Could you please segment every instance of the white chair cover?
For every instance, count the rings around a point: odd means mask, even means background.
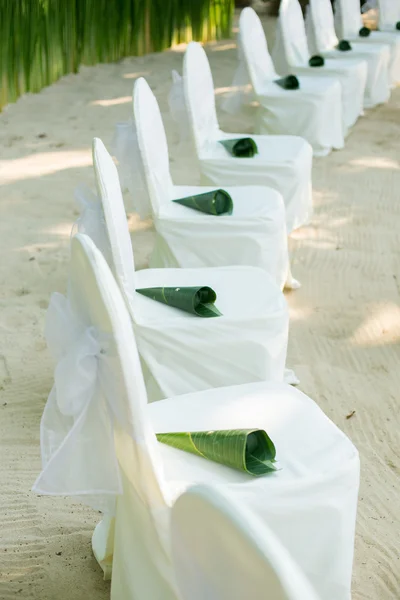
[[[115,527],[111,527],[108,518],[93,537],[95,556],[110,559],[114,553],[111,594],[112,600],[125,600],[129,598],[155,598],[177,600],[170,551],[170,507],[181,493],[192,484],[203,483],[228,489],[238,503],[244,506],[270,527],[324,600],[349,600],[359,473],[358,453],[351,443],[307,396],[285,384],[273,383],[256,383],[180,396],[148,405],[138,354],[129,315],[115,281],[103,257],[88,237],[79,234],[72,240],[70,293],[73,318],[101,344],[89,353],[92,358],[69,371],[69,387],[73,391],[78,383],[78,394],[68,393],[62,406],[63,415],[71,415],[67,428],[62,420],[56,418],[46,422],[50,438],[56,440],[66,435],[68,452],[61,453],[55,448],[34,489],[42,494],[93,495],[100,497],[96,504],[123,489],[117,498]],[[155,442],[155,432],[231,429],[238,428],[264,428],[274,441],[281,470],[257,478]],[[78,336],[70,355],[72,364],[86,352],[86,337]],[[105,448],[104,435],[112,428],[116,452]],[[108,463],[110,455],[118,461],[114,475],[103,467],[103,459]],[[85,374],[90,384],[81,390],[80,382]],[[96,411],[100,412],[95,426],[91,419]],[[107,399],[107,408],[103,410],[103,397]],[[73,330],[69,320],[65,329]],[[94,487],[93,481],[102,483]]]
[[[150,261],[151,267],[196,267],[238,265],[248,265],[258,267],[267,272],[282,289],[288,279],[289,263],[285,217],[285,208],[280,194],[274,190],[261,187],[225,187],[233,200],[234,207],[232,215],[218,217],[207,215],[173,202],[173,198],[180,198],[215,189],[201,186],[173,186],[170,175],[167,140],[158,103],[146,81],[142,78],[136,81],[134,89],[134,110],[140,148],[149,195],[152,200],[154,221],[157,234],[155,247]]]
[[[123,190],[127,189],[130,193],[133,210],[138,213],[143,220],[151,216],[151,206],[146,185],[145,184],[144,172],[138,145],[136,127],[134,121],[130,121],[117,123],[115,129],[114,136],[112,142],[112,152],[118,161],[118,167],[121,184]]]
[[[249,7],[242,11],[239,19],[240,37],[244,56],[251,82],[260,105],[258,114],[257,129],[260,133],[298,135],[304,138],[312,145],[315,156],[326,156],[333,148],[339,149],[344,147],[344,137],[341,100],[341,87],[338,81],[321,80],[305,76],[300,78],[300,89],[290,91],[280,88],[274,81],[279,77],[274,68],[268,49],[267,43],[261,21],[254,10]]]
[[[379,44],[369,44],[365,42],[357,42],[350,52],[341,52],[335,49],[339,42],[335,32],[333,10],[330,0],[310,0],[306,14],[306,28],[309,48],[313,55],[317,53],[327,58],[345,60],[361,59],[366,61],[368,65],[368,72],[364,100],[364,107],[369,108],[388,101],[390,94],[389,66],[390,56],[390,50],[387,45]]]
[[[293,73],[297,75],[310,75],[318,78],[339,79],[342,89],[342,107],[344,131],[345,135],[363,113],[363,105],[367,74],[367,62],[358,60],[344,61],[326,59],[323,67],[315,68],[309,66],[310,55],[308,49],[306,31],[301,7],[298,0],[282,0],[280,6],[276,37],[273,55],[275,65],[281,74]]]
[[[360,10],[360,4],[358,0],[335,0],[335,26],[340,38],[350,40],[352,44],[358,45],[361,41],[368,44],[375,43],[380,43],[387,44],[390,48],[390,64],[389,71],[391,84],[394,85],[400,81],[400,36],[393,26],[392,31],[371,31],[368,37],[362,39],[359,35],[359,31],[363,25],[363,21]]]
[[[259,269],[242,266],[194,269],[146,269],[135,273],[132,247],[115,165],[100,139],[94,139],[93,158],[98,190],[104,213],[106,228],[106,236],[109,241],[111,259],[109,263],[127,303],[134,323],[140,354],[149,372],[146,376],[151,400],[225,385],[272,379],[282,382],[286,357],[288,332],[288,312],[285,300],[278,287],[267,274]],[[207,285],[217,292],[217,305],[224,316],[212,319],[200,319],[188,313],[163,305],[137,293],[135,288],[164,286],[169,287]],[[290,382],[297,383],[293,377]]]
[[[176,70],[172,70],[172,83],[168,98],[168,103],[171,116],[178,129],[180,150],[185,151],[190,148],[190,144],[191,140],[190,133],[189,119],[184,98],[183,82],[183,78]]]
[[[378,0],[379,12],[379,29],[383,31],[391,31],[395,30],[396,25],[400,20],[400,5],[399,0]]]
[[[177,581],[183,600],[242,600],[246,598],[280,600],[317,600],[316,594],[288,552],[282,545],[270,529],[243,506],[234,500],[234,496],[215,488],[203,485],[192,487],[179,497],[172,509],[171,529],[173,562]]]
[[[188,45],[184,60],[184,88],[192,132],[203,182],[220,186],[232,185],[267,186],[276,190],[283,196],[286,210],[286,220],[288,233],[311,220],[312,212],[311,178],[312,158],[312,150],[308,143],[299,137],[285,136],[250,136],[256,141],[259,153],[252,158],[238,159],[229,155],[218,140],[246,137],[250,134],[226,133],[220,130],[217,119],[212,75],[206,54],[199,44],[193,42]]]

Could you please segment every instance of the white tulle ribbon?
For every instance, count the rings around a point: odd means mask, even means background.
[[[140,151],[135,123],[131,121],[116,123],[112,146],[112,151],[118,162],[118,169],[122,190],[128,190],[131,196],[134,211],[137,212],[142,219],[149,218],[152,213],[151,204]]]
[[[71,236],[77,232],[86,234],[90,237],[97,247],[102,253],[109,265],[110,263],[111,253],[105,220],[101,202],[97,195],[88,187],[84,184],[77,186],[74,193],[76,202],[80,210],[80,214],[72,229]]]
[[[238,33],[237,41],[238,65],[233,78],[231,89],[228,93],[221,106],[224,111],[231,114],[235,114],[239,112],[242,106],[251,102],[255,98],[250,79],[241,42],[240,35]]]
[[[186,145],[190,143],[190,126],[189,117],[186,105],[184,93],[183,80],[182,76],[175,70],[172,70],[172,84],[168,98],[168,104],[172,120],[174,121],[178,129],[179,135],[180,149],[182,150]]]
[[[46,316],[45,334],[49,348],[56,362],[53,387],[48,398],[41,421],[41,439],[42,471],[32,488],[37,494],[76,496],[81,501],[96,509],[113,515],[116,495],[121,493],[122,489],[114,442],[114,421],[121,418],[116,412],[115,392],[118,387],[113,385],[114,371],[111,367],[112,358],[109,354],[109,339],[105,334],[101,334],[93,327],[85,327],[71,310],[68,300],[62,294],[53,294]]]

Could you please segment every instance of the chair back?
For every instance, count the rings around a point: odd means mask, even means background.
[[[93,138],[93,162],[98,196],[100,200],[110,249],[110,256],[109,265],[126,300],[134,303],[135,285],[135,268],[133,251],[117,169],[112,158],[99,138]]]
[[[133,107],[139,146],[145,178],[152,207],[153,214],[157,215],[162,205],[171,200],[173,185],[170,172],[168,147],[166,135],[161,114],[157,100],[145,79],[141,77],[135,82],[133,92]]]
[[[335,0],[334,9],[335,7],[334,16],[334,20],[336,32],[340,39],[345,39],[356,38],[359,36],[359,32],[363,24],[359,0]]]
[[[383,31],[396,31],[395,26],[400,20],[400,4],[399,0],[378,0],[379,10],[379,29]]]
[[[280,600],[317,600],[316,594],[285,548],[280,543],[267,526],[225,492],[203,485],[193,487],[179,497],[172,510],[172,550],[175,573],[183,600],[242,600],[246,598]]]
[[[206,149],[208,144],[215,141],[218,137],[219,131],[216,109],[213,79],[208,59],[204,50],[200,44],[196,42],[190,42],[184,55],[183,73],[184,95],[193,139],[198,157]]]
[[[288,74],[291,67],[302,66],[307,65],[310,56],[308,46],[304,20],[302,10],[298,0],[282,0],[280,6],[277,27],[277,32],[273,55],[274,64],[277,70],[281,74]]]
[[[335,30],[334,18],[332,6],[330,0],[310,0],[307,10],[306,21],[306,27],[309,47],[312,53],[314,53],[332,50],[338,43],[338,39]]]
[[[261,94],[265,81],[276,78],[277,74],[269,52],[267,42],[261,20],[252,8],[248,7],[241,11],[239,22],[239,30],[240,42],[248,72],[252,85],[256,94]]]

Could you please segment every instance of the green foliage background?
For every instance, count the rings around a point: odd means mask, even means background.
[[[204,41],[230,36],[234,6],[234,0],[0,0],[0,109],[8,103],[14,101],[25,92],[36,92],[68,73],[77,72],[81,64],[92,65],[101,62],[112,62],[128,56],[163,50],[173,44],[193,40]]]

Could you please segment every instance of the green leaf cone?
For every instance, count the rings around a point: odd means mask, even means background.
[[[218,189],[208,192],[183,198],[173,200],[173,201],[202,212],[213,215],[232,214],[233,208],[233,204],[231,196],[223,189]]]
[[[309,66],[312,67],[320,67],[324,66],[325,62],[323,57],[318,55],[313,55],[309,60]]]
[[[136,292],[162,303],[182,310],[201,317],[216,317],[221,316],[220,311],[215,307],[216,295],[215,291],[208,287],[160,287],[136,289]]]
[[[300,86],[298,78],[295,75],[291,74],[286,76],[276,80],[275,79],[275,83],[284,89],[289,90],[294,90],[299,89]]]
[[[359,36],[362,37],[368,37],[370,35],[371,31],[369,28],[364,26],[359,31]]]
[[[257,146],[255,142],[252,138],[243,138],[224,140],[219,141],[226,149],[231,155],[237,157],[252,158],[256,154],[258,154],[258,150]]]
[[[345,40],[340,40],[338,45],[337,48],[340,51],[348,51],[352,50],[352,47],[349,41]]]
[[[256,476],[277,470],[274,464],[276,453],[275,446],[265,431],[258,429],[239,429],[235,430],[223,430],[191,432],[161,433],[157,435],[158,441],[176,448]]]
[[[396,30],[400,30],[400,22],[399,20],[396,24]]]

